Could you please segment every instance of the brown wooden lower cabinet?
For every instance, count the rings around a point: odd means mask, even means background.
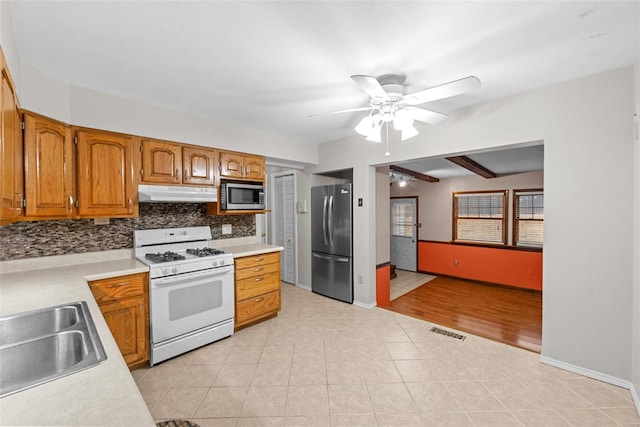
[[[277,315],[281,308],[280,289],[280,252],[235,258],[235,330]]]
[[[132,369],[147,364],[149,359],[149,333],[148,288],[148,273],[141,273],[132,275],[122,276],[99,280],[89,282],[90,288],[99,306],[107,324],[127,364]]]

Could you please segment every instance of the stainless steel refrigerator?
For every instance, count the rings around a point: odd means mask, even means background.
[[[341,184],[316,187],[312,187],[311,192],[312,265],[312,291],[319,294],[353,304],[352,219],[352,184]]]

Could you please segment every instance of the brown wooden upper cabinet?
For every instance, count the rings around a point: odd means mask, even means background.
[[[183,183],[187,184],[208,185],[216,185],[215,166],[217,162],[217,150],[203,147],[191,146],[183,146],[182,150],[183,162]]]
[[[251,155],[246,155],[241,153],[221,151],[219,154],[220,158],[220,176],[226,178],[234,178],[246,180],[251,180],[264,181],[265,177],[265,161],[264,157]]]
[[[135,184],[133,173],[134,165],[134,154],[132,137],[125,135],[94,130],[79,129],[77,133],[78,179],[78,191],[79,215],[83,217],[134,217],[138,215],[138,204],[134,197],[138,192],[134,192]]]
[[[182,155],[181,144],[148,139],[142,139],[142,181],[149,183],[159,183],[178,184],[181,182],[182,160]]]
[[[75,198],[76,193],[74,185],[75,157],[71,130],[70,126],[52,119],[26,112],[24,116],[25,129],[24,133],[25,167],[25,217],[70,217],[75,215]]]
[[[141,139],[142,164],[141,181],[147,183],[215,185],[215,174],[216,150],[204,147],[190,146],[172,142],[148,139]]]
[[[0,48],[0,71],[1,75],[0,98],[0,193],[0,224],[7,224],[20,218],[22,211],[23,190],[24,186],[23,175],[23,149],[17,95],[2,51]]]

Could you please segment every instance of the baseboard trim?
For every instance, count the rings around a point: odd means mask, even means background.
[[[632,389],[632,383],[626,380],[596,371],[592,370],[568,363],[556,360],[542,355],[540,358],[541,363],[561,369],[572,372],[607,383],[627,389],[631,391]],[[636,399],[636,407],[638,402]]]
[[[637,411],[640,416],[640,397],[633,383],[631,383],[630,391]]]
[[[297,284],[294,286],[310,291],[312,291],[311,286],[306,285],[302,284]]]
[[[353,305],[355,305],[359,307],[367,309],[371,309],[377,306],[376,302],[370,303],[369,304],[354,300],[353,303]]]

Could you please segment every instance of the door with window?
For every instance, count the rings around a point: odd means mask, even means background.
[[[391,199],[390,229],[390,253],[391,263],[395,265],[397,269],[412,271],[417,271],[417,200],[414,198],[401,198],[399,199]]]

